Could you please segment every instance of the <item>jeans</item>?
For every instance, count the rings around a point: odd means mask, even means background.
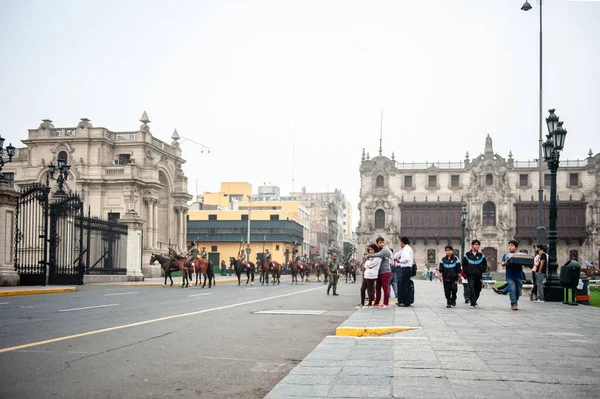
[[[383,305],[389,305],[389,283],[391,272],[386,272],[378,275],[376,284],[375,305],[379,305],[381,298],[381,290],[383,290]]]
[[[519,298],[521,295],[523,282],[522,279],[518,278],[516,279],[507,279],[507,281],[510,287],[510,291],[509,293],[511,305],[517,305],[518,303]]]
[[[397,275],[396,270],[397,268],[396,267],[392,269],[392,272],[390,280],[390,285],[392,288],[394,295],[395,298],[397,298]]]
[[[537,285],[537,289],[538,299],[540,300],[544,300],[544,287],[545,273],[537,273],[535,274]]]

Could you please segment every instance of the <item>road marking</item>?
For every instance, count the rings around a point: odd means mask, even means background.
[[[1,302],[0,305],[10,304],[9,303],[9,302]]]
[[[198,294],[188,295],[188,298],[201,296],[212,295],[212,293],[204,293],[202,294]]]
[[[29,306],[21,306],[22,309],[34,308],[36,306],[31,305]]]
[[[110,296],[127,295],[137,294],[140,292],[128,292],[124,293],[119,293],[105,294],[105,296]]]
[[[85,307],[68,309],[63,310],[59,310],[59,312],[66,312],[82,310],[98,308],[110,307],[114,306],[118,306],[120,304],[109,304],[105,305],[101,305]]]
[[[91,335],[139,326],[156,322],[191,316],[245,305],[267,301],[317,290],[322,290],[323,287],[318,287],[316,288],[308,289],[301,291],[260,299],[234,304],[187,313],[173,315],[139,322],[92,331],[40,341],[30,343],[11,347],[8,347],[0,349],[0,353],[8,352],[47,344]]]
[[[288,315],[319,315],[323,314],[327,312],[326,310],[267,310],[263,311],[257,311],[253,313],[258,314],[267,314]]]
[[[246,288],[246,290],[256,290],[259,288],[255,287],[251,287],[253,288]]]

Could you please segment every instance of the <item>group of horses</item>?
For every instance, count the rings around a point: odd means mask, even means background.
[[[274,260],[270,262],[262,259],[257,260],[256,266],[253,262],[244,262],[241,260],[230,256],[230,267],[232,267],[238,280],[238,286],[241,285],[241,277],[244,272],[246,275],[246,284],[254,285],[254,277],[257,270],[260,274],[260,279],[261,285],[265,284],[269,285],[269,276],[271,276],[272,285],[278,284],[279,286],[282,272],[282,265]]]
[[[174,250],[169,249],[169,255],[165,256],[153,253],[150,258],[150,265],[158,262],[163,270],[165,275],[165,280],[163,286],[167,286],[167,278],[170,278],[170,286],[174,286],[171,273],[175,271],[180,271],[182,276],[181,288],[187,288],[193,281],[194,273],[196,277],[195,282],[196,287],[201,284],[203,289],[205,287],[208,279],[208,287],[211,288],[216,282],[214,272],[214,265],[210,260],[206,259],[198,258],[191,261],[189,267],[186,267],[186,257],[178,255]]]
[[[181,288],[185,288],[192,284],[197,286],[201,284],[202,288],[206,287],[207,279],[209,289],[216,283],[213,264],[210,260],[199,258],[191,261],[189,267],[186,267],[186,257],[178,255],[175,251],[169,248],[169,256],[152,253],[149,264],[159,263],[165,274],[165,280],[163,286],[167,286],[167,278],[170,278],[170,286],[174,286],[171,272],[180,271],[182,276]],[[281,283],[282,265],[275,261],[257,260],[256,266],[253,262],[245,262],[230,256],[230,266],[234,271],[238,281],[238,286],[241,285],[242,274],[246,274],[246,284],[254,285],[255,272],[259,271],[261,285],[269,284],[269,275],[273,285]],[[307,263],[300,261],[289,261],[287,265],[292,277],[292,284],[298,284],[298,276],[300,276],[301,282],[310,281],[310,273],[314,272],[316,281],[320,282],[323,275],[323,284],[328,282],[329,273],[326,262]],[[356,283],[357,262],[344,262],[339,272],[346,278],[346,284],[349,280]],[[196,277],[194,284],[194,273]]]

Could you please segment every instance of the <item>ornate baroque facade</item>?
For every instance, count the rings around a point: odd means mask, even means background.
[[[43,120],[38,129],[30,129],[24,143],[27,147],[19,148],[13,162],[6,165],[4,170],[14,182],[15,188],[32,183],[45,183],[50,161],[55,165],[60,161],[66,161],[71,167],[63,189],[82,195],[86,211],[102,219],[118,219],[127,212],[134,211],[144,220],[142,265],[147,265],[152,251],[166,251],[169,244],[185,250],[187,202],[193,197],[187,193],[187,180],[182,170],[183,161],[176,131],[172,135],[173,142],[169,145],[153,137],[150,130],[148,117],[144,111],[138,131],[114,132],[102,127],[93,127],[88,119],[82,118],[76,127],[56,128],[49,119]],[[52,192],[56,191],[56,182],[51,181]]]
[[[521,244],[520,248],[530,252],[534,249],[537,223],[539,172],[537,161],[520,162],[512,158],[512,154],[506,159],[493,152],[492,141],[488,135],[483,154],[470,161],[468,152],[463,162],[405,163],[381,155],[371,159],[364,152],[360,167],[361,185],[359,210],[360,216],[357,232],[359,251],[382,235],[394,250],[399,249],[399,237],[405,235],[411,239],[418,265],[436,267],[443,254],[444,246],[449,243],[459,250],[461,242],[461,198],[467,202],[466,238],[465,250],[469,249],[471,240],[477,238],[482,242],[481,248],[489,259],[492,271],[501,269],[496,261],[507,249],[507,242],[515,237]],[[560,266],[570,258],[593,261],[597,266],[600,256],[600,154],[593,155],[590,149],[587,159],[572,161],[562,160],[557,174],[558,212],[557,227],[559,238],[557,249],[558,262]],[[546,167],[543,178],[545,203],[544,225],[548,228],[549,189],[550,173]]]

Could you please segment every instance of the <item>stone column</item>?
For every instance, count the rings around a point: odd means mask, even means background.
[[[158,223],[158,200],[154,199],[152,207],[153,207],[153,216],[152,243],[152,248],[156,248],[157,247],[158,239],[158,228],[157,230]],[[166,225],[165,228],[167,228]]]
[[[141,254],[143,223],[143,219],[139,216],[135,210],[128,210],[119,222],[127,224],[128,228],[127,239],[127,264],[126,262],[127,273],[126,271],[127,281],[144,281],[144,276],[142,272],[142,252]]]
[[[145,198],[145,202],[147,209],[146,231],[145,240],[145,248],[153,248],[152,242],[153,234],[153,209],[152,202],[153,200],[149,198]]]
[[[21,195],[4,182],[0,181],[0,242],[3,244],[0,244],[0,286],[14,286],[20,284],[20,277],[14,268],[14,260],[13,256],[14,242],[14,232],[16,201]]]

